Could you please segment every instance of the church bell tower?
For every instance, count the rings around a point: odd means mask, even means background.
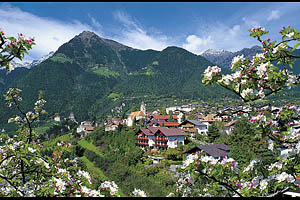
[[[140,107],[140,111],[142,111],[146,116],[146,107],[144,103],[144,102],[143,100]]]

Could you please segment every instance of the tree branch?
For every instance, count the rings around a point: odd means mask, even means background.
[[[197,171],[202,175],[203,175],[208,178],[213,180],[213,181],[217,182],[221,185],[222,185],[231,191],[235,193],[240,197],[243,197],[240,193],[235,190],[232,186],[227,183],[221,181],[216,179],[215,177],[212,177],[207,174],[200,171]]]
[[[0,178],[4,179],[6,181],[14,188],[15,188],[15,190],[20,192],[20,194],[21,192],[24,197],[25,195],[25,193],[17,188],[14,184],[11,183],[11,182],[7,177],[0,175]]]

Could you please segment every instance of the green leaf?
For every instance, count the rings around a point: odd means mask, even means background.
[[[275,66],[271,67],[272,70],[278,70],[279,68]],[[279,62],[276,64],[280,64],[280,60]]]
[[[300,43],[297,43],[292,50],[293,52],[300,44]]]
[[[238,68],[239,68],[239,66],[240,60],[239,62],[234,64],[232,67],[232,71],[233,71]]]
[[[28,163],[27,159],[23,158],[20,159],[22,160],[29,166],[30,166],[29,161]]]
[[[289,64],[290,68],[293,69],[293,65],[291,64]]]
[[[8,37],[9,40],[16,42],[16,39],[13,37]]]
[[[286,37],[284,34],[282,37],[282,39],[283,41]]]

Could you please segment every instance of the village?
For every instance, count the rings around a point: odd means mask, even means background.
[[[222,148],[220,146],[197,140],[198,136],[206,136],[209,128],[213,123],[221,123],[223,126],[221,134],[227,135],[231,135],[237,120],[243,116],[247,117],[249,112],[255,112],[259,113],[270,112],[271,115],[275,115],[282,108],[266,105],[253,108],[247,105],[239,106],[228,106],[217,108],[209,106],[202,107],[202,112],[198,111],[198,105],[189,104],[180,106],[174,106],[166,107],[165,114],[161,114],[159,110],[148,112],[146,110],[146,105],[143,100],[140,106],[140,110],[128,113],[125,119],[109,116],[103,123],[88,121],[77,122],[73,113],[67,118],[77,123],[78,125],[76,132],[83,137],[94,130],[97,127],[104,127],[107,133],[115,131],[121,126],[132,127],[139,127],[136,133],[136,145],[145,150],[166,150],[170,148],[176,148],[180,145],[185,145],[185,141],[192,141],[200,145],[198,150],[204,150],[209,156],[218,157],[228,155],[230,148],[224,144],[221,144]],[[295,120],[292,129],[296,131],[300,129],[299,121]],[[295,112],[300,113],[300,106],[290,104],[288,105],[294,107]],[[58,122],[63,120],[65,120],[58,115],[53,119]],[[283,147],[281,153],[284,154],[288,152]],[[208,113],[209,110],[216,110],[216,113]],[[275,131],[271,134],[276,135],[281,134]],[[219,152],[219,154],[215,154],[210,152]],[[192,115],[194,119],[189,119]]]

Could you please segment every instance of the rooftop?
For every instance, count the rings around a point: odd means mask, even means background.
[[[193,148],[186,152],[184,153],[193,153],[201,150],[205,151],[208,155],[215,157],[228,156],[230,148],[230,147],[224,144],[207,144],[209,145],[205,145],[197,146]]]

